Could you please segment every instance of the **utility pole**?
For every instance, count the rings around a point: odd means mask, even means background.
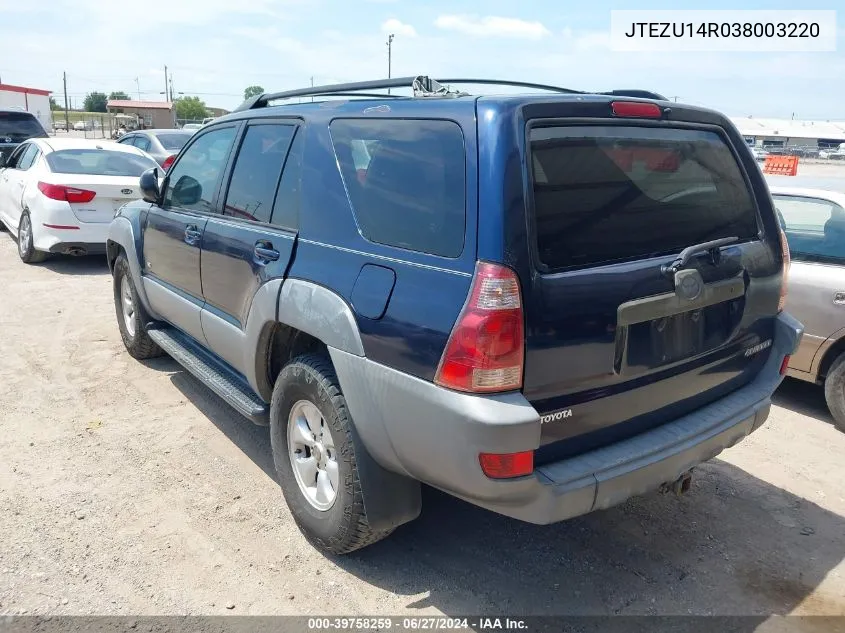
[[[135,80],[137,88],[138,98],[139,102],[141,100],[140,85],[138,76],[137,78],[136,76]]]
[[[65,131],[69,133],[69,115],[68,110],[69,106],[68,101],[66,72],[63,72],[63,84],[65,107],[65,119],[66,127]]]
[[[391,77],[392,63],[392,43],[394,38],[394,34],[389,34],[387,42],[388,52],[388,79],[392,78]],[[390,88],[388,88],[388,94],[390,94]]]
[[[166,101],[170,101],[171,100],[170,95],[168,91],[169,90],[168,75],[168,70],[166,65],[164,66],[165,80],[165,93],[164,91]]]
[[[170,91],[170,96],[168,100],[171,101],[174,99],[173,81],[173,77],[172,72],[169,79],[170,83],[169,89]]]

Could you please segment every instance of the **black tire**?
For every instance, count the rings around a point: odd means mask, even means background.
[[[834,420],[834,423],[840,431],[845,432],[845,352],[834,361],[826,377],[824,386],[826,402]]]
[[[276,381],[272,396],[270,416],[271,444],[275,466],[286,502],[299,528],[310,542],[320,549],[338,555],[349,553],[372,544],[388,536],[393,530],[376,532],[369,527],[363,501],[363,495],[351,433],[352,422],[334,370],[328,358],[315,354],[307,354],[294,359],[283,368]],[[310,503],[301,490],[294,474],[288,449],[288,419],[294,404],[305,399],[318,408],[330,431],[339,470],[339,488],[333,504],[328,510],[319,510]]]
[[[128,262],[124,254],[120,254],[115,262],[113,270],[113,289],[116,315],[121,336],[125,346],[130,355],[136,359],[140,360],[152,358],[163,355],[163,351],[149,336],[146,328],[149,318],[141,302],[140,302]],[[127,280],[134,307],[134,332],[130,333],[124,318],[121,289],[123,278]]]
[[[19,221],[18,232],[18,253],[20,258],[24,263],[31,264],[43,262],[49,255],[45,252],[36,250],[34,246],[32,230],[31,219],[28,211],[24,211]],[[24,231],[25,235],[22,242],[21,234],[21,230],[25,225],[29,227],[29,231]]]

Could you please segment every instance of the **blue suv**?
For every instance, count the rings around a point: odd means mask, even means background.
[[[286,502],[301,530],[323,550],[344,554],[376,541],[420,514],[422,482],[503,515],[542,525],[608,507],[655,489],[686,490],[692,469],[760,427],[804,328],[783,310],[788,254],[768,190],[745,140],[724,115],[640,91],[593,93],[515,82],[412,77],[262,94],[196,132],[166,173],[153,169],[141,176],[142,199],[122,207],[111,223],[108,250],[118,325],[127,350],[138,360],[167,353],[249,420],[270,426],[273,457]],[[473,96],[452,86],[482,83],[516,85],[536,90],[528,95]],[[413,88],[410,97],[383,92],[398,87]]]

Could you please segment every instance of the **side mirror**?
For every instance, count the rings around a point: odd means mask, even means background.
[[[151,203],[158,203],[161,191],[159,181],[158,168],[153,167],[149,169],[141,174],[139,184],[141,190],[143,201]]]
[[[172,191],[172,201],[177,206],[190,206],[195,204],[200,201],[202,192],[202,186],[197,180],[187,175],[183,175],[174,185]]]

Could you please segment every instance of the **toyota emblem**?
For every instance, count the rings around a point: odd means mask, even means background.
[[[121,193],[125,195],[131,195],[133,192],[133,190],[128,188],[126,188],[121,190]]]

